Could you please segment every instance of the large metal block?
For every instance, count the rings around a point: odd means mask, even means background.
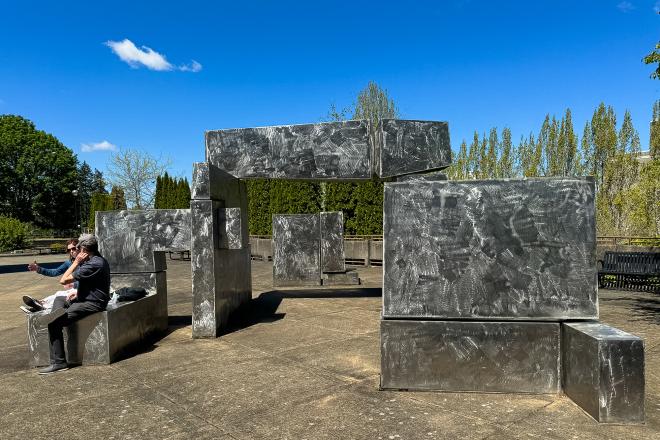
[[[211,199],[223,202],[223,207],[238,207],[247,206],[247,191],[245,183],[227,172],[208,162],[193,163],[193,180],[191,194],[192,199],[199,200],[204,200]]]
[[[448,124],[444,122],[385,119],[382,123],[382,148],[380,156],[380,177],[389,177],[429,170],[445,168],[451,164],[451,153]]]
[[[227,210],[220,208],[221,202],[209,200],[194,200],[191,202],[193,235],[191,253],[192,287],[193,293],[192,332],[194,338],[203,338],[216,337],[219,330],[226,325],[229,314],[251,298],[251,278],[250,251],[245,240],[246,246],[240,249],[220,249],[221,241],[219,229],[222,223],[220,213]]]
[[[112,273],[155,272],[167,269],[164,253],[153,251],[186,250],[190,249],[191,233],[191,224],[190,209],[175,209],[157,210],[146,210],[105,211],[96,213],[96,234],[99,241],[99,252],[108,260]]]
[[[341,272],[345,271],[344,247],[343,232],[343,214],[340,210],[339,212],[320,212],[320,218],[321,248],[321,272]]]
[[[591,319],[598,317],[595,256],[594,182],[591,178],[389,183],[385,185],[384,212],[384,273],[383,316],[395,318],[438,318],[540,320]]]
[[[617,329],[597,322],[582,322],[562,324],[562,379],[564,392],[568,396],[596,420],[603,423],[640,423],[644,421],[644,401],[645,391],[644,368],[644,341],[640,338]]]
[[[426,173],[412,174],[400,176],[396,177],[396,182],[423,181],[444,181],[448,180],[448,176],[443,172],[429,172],[431,173]]]
[[[320,218],[318,214],[295,214],[291,215],[273,215],[273,286],[295,286],[306,285],[315,286],[321,284],[320,257]]]
[[[560,392],[560,355],[559,350],[560,334],[559,323],[444,321],[381,320],[381,388],[388,389],[493,392],[556,393]]]
[[[124,353],[154,335],[166,331],[168,324],[167,299],[167,281],[165,272],[112,275],[111,291],[124,287],[144,288],[148,292],[148,296],[133,302],[122,302],[109,305],[106,311],[90,315],[65,328],[65,342],[67,353],[67,361],[72,364],[108,364],[115,361]],[[40,313],[28,314],[28,333],[30,361],[31,366],[43,366],[50,364],[48,329],[44,326],[38,326],[36,318]]]
[[[355,179],[365,179],[371,177],[370,152],[367,133],[368,125],[366,121],[346,121],[338,122],[206,131],[206,153],[207,161],[237,177],[294,178],[334,179],[338,178]]]

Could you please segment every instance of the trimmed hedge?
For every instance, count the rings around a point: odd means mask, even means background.
[[[28,247],[31,243],[31,228],[29,224],[20,221],[11,217],[0,216],[0,252],[4,252]]]
[[[253,235],[272,235],[272,214],[290,214],[317,213],[321,211],[342,211],[344,215],[344,230],[346,235],[371,235],[382,234],[382,221],[383,183],[376,179],[358,182],[316,182],[285,180],[247,179],[249,205],[248,210],[249,233]]]

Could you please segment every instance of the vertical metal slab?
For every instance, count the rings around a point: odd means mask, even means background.
[[[219,247],[222,249],[241,249],[247,247],[248,242],[246,240],[244,228],[242,226],[242,217],[247,218],[247,215],[242,213],[240,208],[220,208],[218,213],[220,223],[219,230]]]
[[[370,150],[367,137],[368,121],[344,121],[336,122],[206,131],[206,156],[208,162],[238,178],[257,177],[269,178],[366,179],[371,177]]]
[[[451,153],[448,124],[444,122],[386,119],[382,121],[382,146],[380,160],[380,177],[389,177],[436,169],[441,169],[451,165]]]
[[[381,389],[392,389],[493,392],[558,393],[560,389],[560,355],[559,351],[560,333],[558,323],[528,322],[424,321],[401,320],[381,320]]]
[[[316,286],[321,284],[320,257],[320,218],[318,214],[295,214],[291,215],[273,215],[273,286]]]
[[[192,338],[216,337],[215,302],[216,281],[215,270],[215,261],[219,240],[219,236],[217,228],[217,214],[220,203],[210,200],[191,200],[192,225],[191,262],[193,303],[192,314]]]
[[[594,181],[589,178],[386,183],[384,202],[384,273],[383,316],[390,318],[436,318],[536,320],[590,319],[598,317],[595,256]]]
[[[643,423],[645,418],[644,403],[645,390],[644,371],[644,341],[638,337],[598,322],[562,323],[562,383],[565,394],[595,419],[602,423]]]
[[[336,272],[345,272],[345,267],[343,229],[343,212],[340,211],[336,212],[320,212],[321,243],[321,271],[325,273]]]
[[[112,273],[145,272],[158,272],[166,269],[165,256],[160,253],[154,254],[154,251],[181,250],[190,250],[191,225],[190,210],[184,209],[169,209],[167,210],[140,210],[106,211],[96,213],[96,234],[99,241],[99,252],[108,260]]]

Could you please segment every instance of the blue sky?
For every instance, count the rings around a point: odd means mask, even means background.
[[[660,81],[648,79],[652,68],[640,62],[660,38],[660,0],[543,1],[493,2],[464,0],[403,2],[378,1],[324,2],[269,1],[207,2],[192,0],[149,2],[4,2],[0,16],[0,114],[19,114],[34,121],[37,127],[57,136],[82,159],[104,172],[112,146],[136,148],[173,158],[172,172],[190,178],[193,162],[204,160],[204,131],[210,129],[317,122],[326,115],[331,103],[346,107],[370,80],[376,81],[394,97],[404,118],[448,121],[454,150],[476,130],[510,127],[515,141],[532,131],[537,132],[546,113],[561,115],[567,106],[572,109],[576,132],[581,133],[584,124],[601,100],[615,108],[620,123],[626,109],[630,110],[645,150],[648,144],[648,129],[653,101],[660,98]]]

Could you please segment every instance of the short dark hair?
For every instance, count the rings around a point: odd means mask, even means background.
[[[77,247],[79,240],[76,238],[72,238],[68,240],[66,244],[67,247],[72,244]]]

